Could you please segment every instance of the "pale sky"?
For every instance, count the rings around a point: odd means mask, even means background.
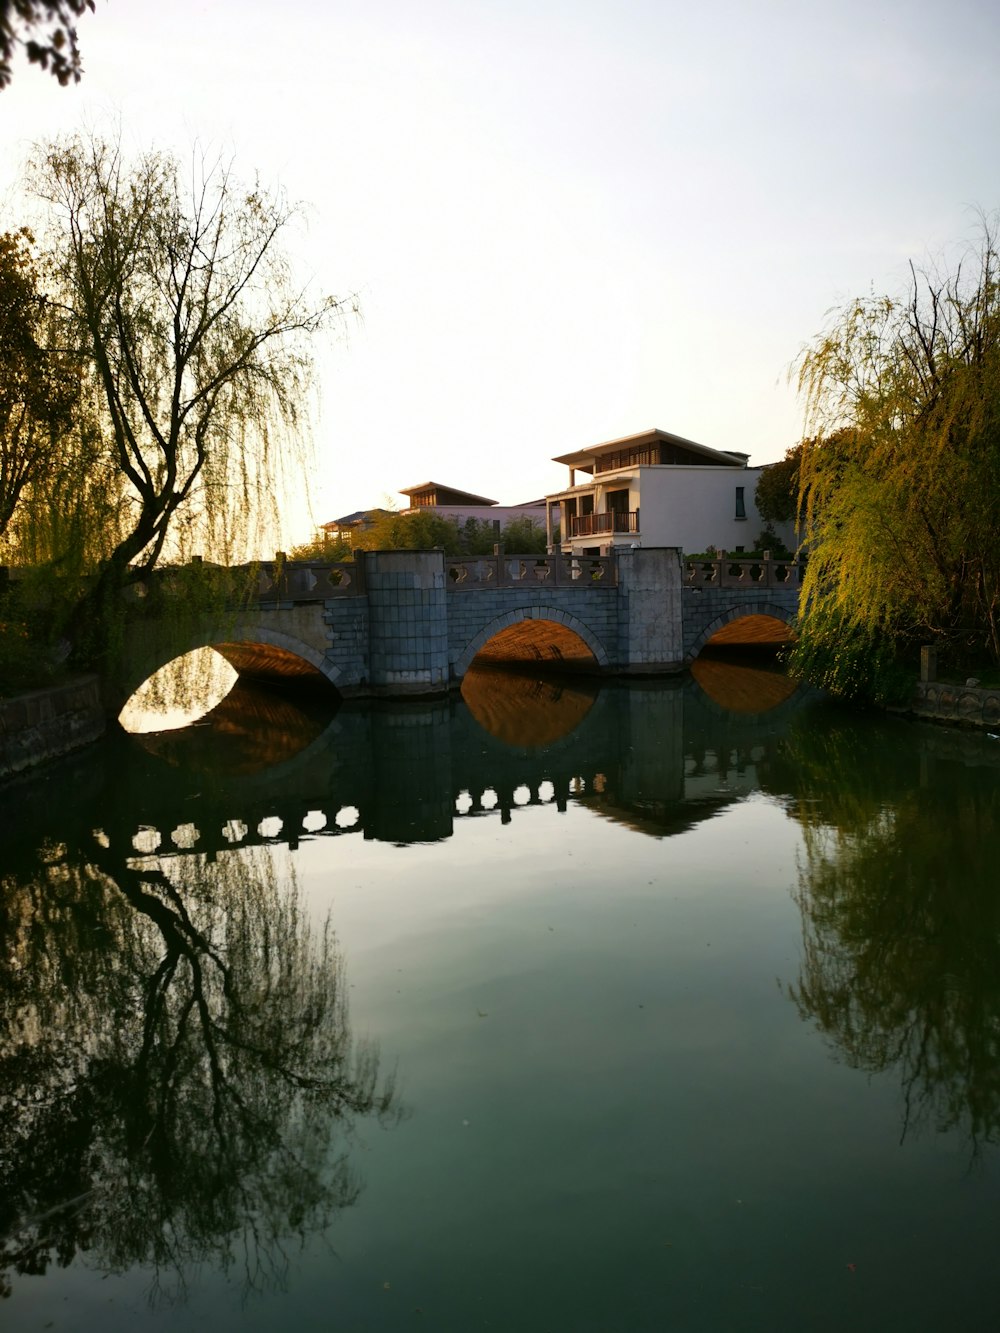
[[[316,521],[396,498],[399,486],[433,479],[512,504],[565,484],[551,456],[654,426],[772,462],[802,435],[802,412],[786,373],[835,305],[870,290],[898,291],[908,264],[972,237],[976,208],[1000,208],[1000,7],[992,0],[864,0],[644,3],[639,0],[322,0],[216,0],[102,0],[78,22],[85,78],[69,90],[19,60],[12,86],[0,96],[0,227],[19,224],[15,175],[30,142],[119,117],[126,145],[167,147],[187,158],[195,140],[308,204],[309,230],[294,239],[297,256],[320,290],[360,297],[363,318],[316,350],[320,393],[313,486]],[[290,539],[309,536],[305,514],[294,517]]]

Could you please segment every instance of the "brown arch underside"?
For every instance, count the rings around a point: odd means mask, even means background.
[[[569,665],[596,665],[596,657],[583,640],[571,629],[554,621],[535,619],[525,619],[500,631],[479,649],[474,660],[478,662],[499,663],[506,662],[565,663]]]
[[[329,682],[317,668],[293,652],[275,645],[258,642],[223,642],[210,645],[242,676],[265,682],[286,683]]]
[[[770,644],[787,643],[794,638],[793,632],[788,624],[774,616],[763,614],[751,614],[736,618],[720,628],[706,642],[712,646],[737,645]]]

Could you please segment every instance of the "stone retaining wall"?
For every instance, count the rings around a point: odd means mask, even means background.
[[[99,680],[96,674],[77,678],[67,684],[0,700],[0,780],[9,777],[97,740],[105,731],[105,714],[101,705]]]
[[[918,682],[911,705],[911,710],[916,716],[931,720],[964,723],[973,726],[1000,729],[1000,689],[951,684],[932,680]]]

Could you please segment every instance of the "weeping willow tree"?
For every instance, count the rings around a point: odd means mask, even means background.
[[[303,486],[307,461],[305,409],[310,379],[309,337],[330,325],[342,306],[335,298],[314,299],[296,280],[281,245],[296,215],[281,195],[239,182],[229,166],[196,158],[186,169],[167,153],[148,152],[129,164],[118,143],[79,136],[37,148],[27,170],[28,190],[44,211],[40,261],[63,355],[76,359],[87,405],[86,428],[66,437],[63,463],[24,492],[18,529],[19,557],[27,563],[51,562],[74,574],[92,576],[88,591],[76,610],[71,635],[80,648],[82,625],[98,631],[84,643],[83,655],[99,659],[128,584],[145,579],[164,557],[183,562],[193,551],[224,563],[273,548],[276,522],[289,486]]]
[[[803,443],[800,482],[808,536],[809,562],[803,589],[804,609],[793,664],[813,679],[846,694],[890,695],[894,690],[893,664],[920,642],[936,643],[958,660],[1000,661],[1000,265],[995,222],[983,219],[977,245],[949,272],[911,270],[911,283],[904,297],[870,297],[852,302],[802,355],[797,373],[812,438]]]
[[[61,440],[73,424],[81,390],[74,363],[49,344],[46,313],[31,233],[24,227],[17,232],[0,235],[0,540],[7,531],[25,489],[38,484],[58,468]]]

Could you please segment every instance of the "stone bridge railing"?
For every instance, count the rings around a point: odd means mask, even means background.
[[[192,576],[225,580],[234,600],[244,603],[312,603],[367,593],[364,561],[289,561],[280,559],[230,567],[207,564],[196,557],[188,566],[159,568],[151,577],[161,590],[183,595]],[[495,588],[616,586],[619,581],[616,556],[586,557],[555,553],[546,555],[514,554],[460,558],[445,557],[446,588],[451,591]],[[721,553],[712,559],[686,558],[683,562],[683,586],[697,588],[799,588],[805,564],[795,559],[746,559]],[[142,583],[128,590],[132,598],[144,596]]]
[[[307,603],[366,594],[365,561],[291,561],[280,559],[227,567],[210,564],[196,557],[188,566],[160,568],[150,577],[161,591],[183,595],[193,578],[224,580],[232,599],[242,604]],[[569,587],[613,586],[617,585],[617,563],[614,557],[574,557],[561,555],[506,554],[464,558],[445,557],[446,587],[450,590],[526,587]],[[134,599],[143,597],[146,587],[141,584],[130,587],[129,595]]]
[[[706,587],[739,589],[754,588],[772,588],[799,589],[804,571],[804,563],[794,559],[774,560],[767,553],[759,560],[727,556],[725,552],[720,552],[718,557],[710,559],[686,558],[683,565],[683,582],[685,587],[702,588]]]
[[[445,558],[446,586],[452,590],[527,586],[566,587],[613,586],[617,584],[617,562],[613,556],[597,557],[575,557],[555,553],[547,555],[513,555],[503,554],[490,557]]]
[[[147,592],[147,582],[168,595],[184,596],[191,587],[194,578],[209,586],[221,585],[228,599],[241,604],[300,603],[323,602],[333,598],[362,595],[366,592],[364,563],[319,561],[290,561],[278,559],[231,566],[214,565],[196,556],[188,565],[159,567],[145,582],[130,585],[126,592],[130,599],[142,598]]]

